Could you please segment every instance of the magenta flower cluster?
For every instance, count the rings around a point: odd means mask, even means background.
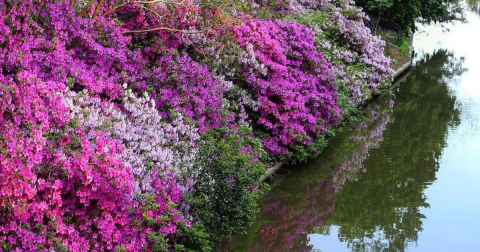
[[[50,251],[62,248],[72,251],[103,251],[121,247],[130,251],[148,246],[147,236],[151,231],[167,235],[175,233],[176,224],[183,221],[182,215],[172,206],[180,201],[182,190],[175,184],[173,175],[160,177],[153,174],[153,194],[157,207],[153,210],[144,211],[141,206],[146,203],[140,199],[136,200],[131,190],[133,179],[131,170],[122,160],[123,147],[120,141],[107,137],[103,131],[85,132],[74,119],[70,118],[67,107],[63,104],[61,96],[65,89],[64,84],[55,81],[43,82],[26,67],[14,73],[0,76],[0,107],[2,111],[0,125],[0,171],[2,175],[0,182],[0,224],[0,244],[8,250],[20,247],[23,251]],[[170,221],[163,221],[160,228],[142,223],[146,215],[159,221],[161,216],[171,216]],[[139,227],[132,226],[138,222]]]
[[[178,180],[176,170],[190,163],[195,151],[188,155],[184,153],[195,146],[194,141],[199,137],[196,129],[184,124],[181,115],[167,124],[161,122],[158,112],[150,105],[132,96],[120,106],[116,106],[111,99],[102,101],[99,97],[121,98],[127,96],[121,82],[125,78],[120,70],[131,65],[127,59],[131,56],[125,39],[114,25],[104,21],[99,24],[80,18],[66,6],[55,4],[40,5],[27,1],[20,2],[7,11],[3,0],[0,5],[0,117],[0,246],[1,250],[32,251],[107,251],[123,249],[131,252],[152,246],[148,238],[152,233],[168,237],[176,234],[178,225],[189,225],[178,205],[188,186],[189,180]],[[69,89],[84,90],[84,100],[72,94]],[[100,41],[107,36],[110,42],[104,46]],[[95,31],[102,26],[102,33]]]

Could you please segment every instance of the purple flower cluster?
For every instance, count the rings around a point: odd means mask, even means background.
[[[302,23],[306,24],[314,30],[319,48],[327,54],[326,58],[333,63],[332,71],[335,72],[336,80],[348,89],[347,95],[349,96],[351,105],[357,106],[365,102],[374,95],[379,93],[379,90],[382,85],[389,85],[393,71],[389,66],[391,60],[384,55],[385,42],[379,37],[373,35],[369,28],[365,26],[364,22],[368,17],[358,7],[354,6],[354,2],[345,0],[332,2],[328,0],[320,1],[297,1],[292,8],[300,10],[304,15]],[[323,16],[323,18],[316,18],[319,16]]]
[[[220,77],[212,75],[207,68],[192,60],[189,55],[167,52],[165,56],[161,56],[157,61],[157,66],[152,69],[151,75],[148,81],[150,84],[144,88],[141,87],[137,89],[142,92],[151,90],[151,96],[155,98],[157,108],[166,115],[172,109],[179,112],[198,123],[199,129],[201,133],[206,132],[210,128],[217,128],[233,119],[233,115],[224,112],[224,107],[222,103],[224,93],[231,88],[231,83],[223,81]]]
[[[314,45],[314,38],[311,30],[294,22],[249,20],[243,25],[233,29],[239,44],[248,50],[252,50],[257,58],[265,67],[265,72],[258,72],[255,67],[245,61],[243,73],[247,80],[247,87],[258,102],[258,124],[264,131],[269,133],[270,137],[263,138],[265,148],[271,155],[286,154],[291,146],[299,145],[308,146],[321,134],[335,125],[340,118],[340,110],[336,102],[337,97],[333,74],[330,70],[331,65],[324,58]]]

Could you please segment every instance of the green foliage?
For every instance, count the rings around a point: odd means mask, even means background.
[[[327,141],[326,136],[334,135],[333,134],[334,131],[331,130],[326,132],[326,135],[318,135],[313,143],[307,147],[301,146],[294,146],[290,152],[289,155],[290,155],[289,159],[291,163],[302,162],[306,162],[314,158],[326,147],[328,142]]]
[[[199,154],[200,159],[194,169],[193,174],[197,174],[196,184],[192,193],[186,196],[186,201],[192,205],[192,215],[201,219],[204,226],[212,236],[207,236],[202,229],[196,228],[191,234],[201,234],[194,243],[206,249],[210,246],[209,239],[215,240],[230,238],[235,234],[243,231],[252,224],[258,209],[257,200],[264,188],[261,178],[265,171],[264,164],[256,160],[257,152],[248,148],[249,143],[258,141],[247,135],[229,130],[221,129],[203,134]],[[259,146],[254,144],[251,146]]]
[[[410,30],[415,31],[415,22],[419,19],[428,23],[433,22],[440,21],[447,11],[447,0],[373,0],[375,1],[367,0],[355,0],[356,5],[362,7],[376,18],[380,17],[381,19],[399,24],[402,30],[406,31]]]
[[[183,235],[175,242],[183,245],[186,251],[191,252],[202,252],[213,251],[215,247],[212,237],[206,229],[202,224],[197,222],[193,224],[190,228],[184,226],[181,231]]]
[[[151,250],[154,252],[165,252],[169,251],[168,248],[168,243],[164,236],[162,235],[160,235],[154,232],[150,232],[152,233],[149,233],[148,239],[151,245]]]
[[[397,69],[406,63],[411,60],[409,46],[409,37],[405,36],[402,32],[396,32],[380,28],[378,30],[378,34],[386,43],[385,50],[385,54],[393,60],[391,64],[392,69]]]
[[[396,39],[396,44],[401,52],[404,54],[408,54],[409,50],[409,42],[407,37],[402,34],[398,34],[397,38]]]

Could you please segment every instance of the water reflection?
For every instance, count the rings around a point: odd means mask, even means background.
[[[361,122],[352,126],[349,133],[354,133],[350,136],[342,135],[338,137],[348,140],[338,147],[332,146],[328,152],[324,156],[336,157],[340,157],[344,156],[346,158],[335,169],[333,178],[335,187],[337,192],[340,190],[342,185],[347,181],[358,181],[357,176],[358,172],[366,172],[367,170],[364,165],[364,161],[369,155],[369,150],[372,148],[377,148],[382,140],[383,142],[383,133],[391,120],[391,114],[394,104],[394,100],[390,98],[386,98],[376,103],[372,104],[366,109],[366,113],[362,117]],[[319,162],[325,166],[324,157],[320,157]],[[335,166],[336,162],[332,160],[331,165]]]
[[[416,242],[425,217],[420,209],[428,207],[424,191],[436,178],[438,167],[438,161],[446,144],[446,137],[449,127],[460,124],[460,111],[455,107],[456,99],[451,94],[446,81],[464,72],[462,65],[464,59],[455,59],[450,51],[440,50],[430,55],[424,55],[413,68],[410,77],[389,96],[378,100],[368,107],[361,122],[335,137],[327,150],[316,162],[298,167],[291,167],[292,171],[262,199],[263,209],[255,224],[248,233],[223,246],[219,251],[318,251],[318,249],[365,251],[404,251],[408,244]]]
[[[456,107],[456,98],[451,94],[447,83],[448,79],[465,71],[462,67],[463,59],[454,59],[452,54],[442,49],[432,55],[425,55],[414,67],[408,79],[395,93],[395,105],[392,116],[395,120],[384,133],[384,139],[379,148],[372,149],[369,156],[364,162],[364,166],[368,168],[368,173],[359,175],[359,182],[345,184],[335,200],[336,208],[329,223],[339,226],[338,235],[340,241],[347,243],[349,248],[354,251],[405,251],[408,245],[417,241],[419,233],[422,229],[422,221],[425,217],[420,210],[429,206],[423,190],[435,181],[439,165],[438,161],[446,144],[446,137],[449,127],[460,124],[460,112]],[[319,233],[325,234],[324,229],[318,228]]]

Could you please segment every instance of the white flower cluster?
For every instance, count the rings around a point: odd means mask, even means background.
[[[121,108],[109,101],[103,101],[99,98],[91,97],[86,93],[80,93],[70,92],[64,96],[64,102],[70,110],[70,116],[77,119],[86,130],[86,132],[103,131],[108,137],[120,140],[124,146],[122,157],[125,164],[130,167],[135,178],[134,193],[139,194],[152,192],[151,184],[153,171],[157,170],[160,175],[170,171],[176,173],[179,184],[185,187],[185,191],[189,190],[188,185],[193,184],[184,177],[185,171],[193,166],[196,157],[199,135],[195,126],[187,124],[180,113],[168,121],[160,116],[155,108],[155,101],[145,93],[143,97],[137,98],[124,84],[125,92]]]

